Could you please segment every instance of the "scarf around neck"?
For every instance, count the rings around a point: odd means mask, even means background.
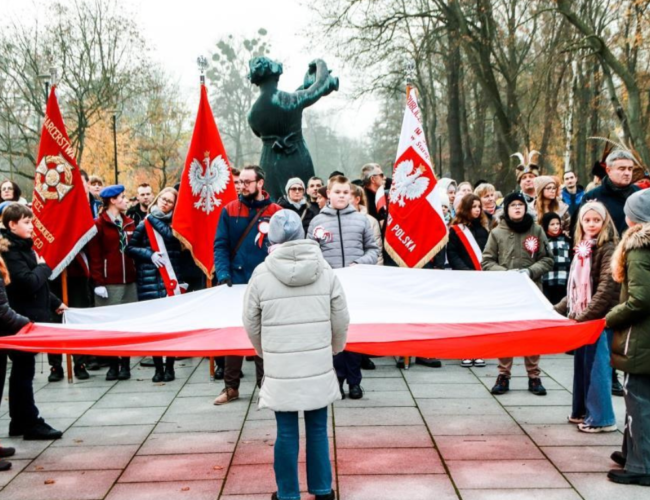
[[[519,221],[513,221],[509,216],[506,209],[504,212],[504,219],[508,227],[512,230],[517,233],[524,233],[528,231],[532,226],[534,222],[532,215],[528,212],[526,212],[523,218]]]
[[[574,249],[575,254],[571,264],[568,280],[567,296],[569,312],[575,317],[581,315],[587,308],[592,297],[592,292],[591,273],[593,249],[596,244],[596,240],[583,240]]]
[[[165,221],[171,221],[173,213],[173,211],[170,211],[170,212],[166,214],[162,212],[162,211],[159,207],[155,206],[150,210],[150,215],[158,219]]]

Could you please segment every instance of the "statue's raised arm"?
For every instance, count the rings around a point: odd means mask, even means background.
[[[294,92],[286,92],[278,90],[278,83],[283,70],[282,64],[265,57],[258,57],[249,61],[249,80],[260,88],[260,95],[251,108],[248,117],[249,124],[254,133],[263,140],[263,147],[260,164],[266,173],[265,188],[275,200],[285,195],[285,184],[291,177],[300,177],[306,186],[310,177],[314,175],[313,164],[302,135],[302,112],[304,108],[312,105],[322,97],[339,88],[339,78],[333,77],[324,60],[316,59],[310,63],[302,86]]]

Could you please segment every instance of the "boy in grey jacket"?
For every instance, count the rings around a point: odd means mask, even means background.
[[[345,176],[335,176],[328,182],[328,203],[316,217],[311,221],[308,232],[308,238],[319,243],[323,256],[333,269],[362,264],[373,265],[377,263],[379,251],[371,226],[366,216],[357,211],[351,204],[351,184]],[[342,399],[346,396],[342,384],[347,380],[349,388],[349,398],[354,399],[359,399],[363,397],[363,391],[360,385],[362,377],[361,372],[361,354],[345,351],[334,356],[334,363],[340,387]]]

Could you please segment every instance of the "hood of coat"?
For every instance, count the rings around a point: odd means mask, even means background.
[[[342,215],[349,214],[357,211],[352,204],[348,204],[348,206],[342,209],[338,210],[333,208],[328,204],[321,210],[320,214],[325,214],[331,216],[336,216],[338,211]]]
[[[8,243],[7,247],[13,246],[15,248],[21,250],[28,250],[32,249],[33,245],[33,240],[30,238],[22,238],[16,235],[7,229],[2,229],[0,234]]]
[[[626,231],[611,260],[612,272],[615,281],[619,283],[624,283],[626,275],[625,269],[627,258],[627,253],[633,250],[646,248],[650,248],[650,223],[635,225]]]
[[[279,281],[288,286],[304,286],[314,283],[320,276],[324,268],[327,264],[324,260],[318,243],[310,240],[297,240],[285,243],[279,246],[266,258],[265,263],[267,268]]]

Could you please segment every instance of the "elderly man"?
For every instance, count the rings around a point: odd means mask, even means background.
[[[378,220],[382,226],[386,216],[386,211],[379,212],[377,211],[376,195],[377,191],[385,185],[385,176],[380,166],[375,163],[368,163],[362,167],[362,181],[368,204],[367,206],[368,214]]]

